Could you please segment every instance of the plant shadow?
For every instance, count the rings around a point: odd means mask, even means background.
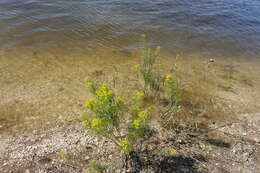
[[[198,157],[197,155],[188,157],[189,156],[180,155],[172,156],[168,156],[161,158],[155,155],[148,154],[151,153],[146,151],[147,152],[143,152],[135,153],[132,158],[131,172],[134,173],[145,172],[166,173],[202,173],[202,172],[198,170],[198,164],[201,162],[206,162],[206,158],[200,155]]]
[[[195,168],[196,160],[190,157],[180,156],[172,156],[164,158],[160,163],[159,161],[158,169],[154,172],[159,173],[199,173],[199,171]]]
[[[229,148],[232,146],[228,143],[217,139],[207,138],[205,141],[210,144],[213,145],[217,146],[218,147]]]

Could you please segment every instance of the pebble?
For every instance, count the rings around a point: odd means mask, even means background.
[[[90,156],[86,155],[88,156],[85,156],[84,160],[87,161],[90,159]]]

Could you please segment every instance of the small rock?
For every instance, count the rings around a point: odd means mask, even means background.
[[[87,161],[91,158],[89,156],[85,156],[84,160]]]
[[[182,140],[178,139],[180,140],[177,140],[178,143],[182,143]]]
[[[258,143],[260,142],[260,138],[259,140],[257,137],[255,137],[251,139],[255,142]]]
[[[213,62],[215,62],[215,59],[212,58],[208,61],[212,63]]]
[[[205,149],[205,145],[201,143],[199,145],[202,150]]]

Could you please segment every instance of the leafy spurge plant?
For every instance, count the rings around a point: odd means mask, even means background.
[[[113,90],[106,84],[98,84],[94,82],[89,77],[86,81],[86,86],[89,91],[93,94],[93,98],[87,99],[84,104],[85,110],[80,116],[80,118],[83,122],[83,126],[89,130],[95,135],[103,137],[111,141],[118,147],[121,152],[125,154],[129,154],[134,151],[134,144],[136,143],[137,139],[143,137],[148,126],[148,121],[149,111],[143,110],[142,101],[144,93],[138,91],[134,97],[135,105],[132,105],[132,109],[130,113],[127,112],[126,106],[121,98],[116,96]],[[126,117],[129,114],[131,114],[131,118]]]
[[[179,93],[178,83],[176,79],[175,81],[172,75],[166,75],[164,82],[165,86],[165,91],[168,97],[169,97],[170,105],[171,108],[176,109],[178,107],[181,100],[180,91]]]
[[[145,91],[157,91],[160,89],[160,85],[163,79],[158,68],[155,68],[155,64],[156,60],[159,56],[160,51],[160,47],[154,48],[156,49],[146,48],[142,49],[141,58],[141,63],[136,65],[136,69],[138,72],[143,82]],[[145,35],[143,35],[142,38],[142,44],[146,44]]]

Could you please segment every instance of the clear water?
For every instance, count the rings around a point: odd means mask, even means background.
[[[219,69],[218,74],[223,82],[216,86],[212,87],[214,91],[219,91],[224,97],[243,104],[240,109],[250,109],[255,105],[259,105],[260,77],[260,0],[110,0],[0,0],[0,139],[3,131],[9,134],[17,134],[25,130],[41,128],[49,128],[53,124],[61,124],[65,121],[73,120],[82,110],[82,104],[88,96],[83,84],[83,78],[96,74],[100,80],[109,82],[113,79],[119,89],[132,88],[132,81],[136,80],[134,66],[137,62],[136,50],[139,46],[140,34],[146,34],[150,45],[162,45],[162,57],[169,56],[164,63],[170,67],[177,61],[170,59],[180,53],[181,69],[191,75],[196,67],[204,69],[205,58],[215,58]],[[222,73],[239,75],[236,80],[228,79],[222,80]],[[225,87],[233,89],[237,92],[223,93]],[[252,82],[252,86],[244,84]]]
[[[78,51],[92,51],[96,48],[121,49],[135,49],[141,34],[145,33],[151,41],[151,44],[158,44],[173,53],[178,53],[182,52],[190,54],[197,53],[204,55],[252,57],[259,57],[260,49],[260,0],[141,0],[0,0],[0,52],[7,54],[13,51],[35,51],[40,50],[44,51],[53,50],[77,52]]]

